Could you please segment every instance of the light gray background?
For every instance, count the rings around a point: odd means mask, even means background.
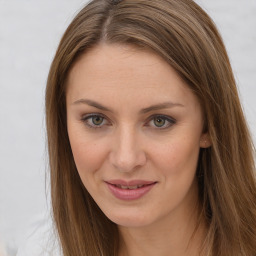
[[[4,243],[10,254],[15,255],[16,248],[22,243],[27,229],[36,222],[47,209],[45,174],[46,167],[44,113],[44,93],[48,70],[60,38],[65,29],[76,13],[88,1],[73,0],[0,0],[0,241]],[[222,35],[228,51],[238,84],[241,98],[252,133],[256,137],[256,45],[256,0],[196,0],[200,5],[206,9],[217,25]]]

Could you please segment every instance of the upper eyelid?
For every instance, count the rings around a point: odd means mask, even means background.
[[[148,118],[149,120],[157,117],[163,118],[169,120],[176,121],[176,119],[170,116],[162,114],[154,114],[149,117]]]
[[[108,119],[106,116],[100,113],[89,113],[91,114],[86,114],[82,115],[81,119],[83,120],[87,119],[91,117],[99,116],[104,118],[107,119]]]

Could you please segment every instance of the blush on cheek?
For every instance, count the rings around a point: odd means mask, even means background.
[[[199,154],[199,146],[198,149],[193,145],[192,145],[185,143],[181,143],[177,144],[173,143],[170,147],[166,147],[160,151],[156,149],[156,153],[157,155],[157,151],[162,153],[157,157],[154,159],[158,159],[159,164],[163,165],[166,167],[163,169],[167,170],[168,174],[177,175],[188,172],[195,172],[196,170],[197,163]]]
[[[104,160],[103,154],[105,154],[104,149],[105,148],[95,143],[90,144],[88,143],[83,143],[79,142],[75,143],[73,140],[74,144],[71,143],[72,150],[75,163],[77,168],[79,172],[90,172],[99,169],[102,164],[103,158]]]

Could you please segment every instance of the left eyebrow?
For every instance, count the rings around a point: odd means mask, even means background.
[[[183,107],[185,106],[179,103],[167,102],[163,103],[162,103],[150,106],[146,108],[143,108],[140,112],[140,114],[143,114],[153,111],[164,109],[176,107]]]

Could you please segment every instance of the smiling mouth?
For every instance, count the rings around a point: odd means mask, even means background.
[[[123,200],[135,200],[140,198],[147,194],[154,186],[158,182],[146,181],[133,181],[129,182],[117,180],[115,181],[106,182],[106,183],[111,193],[117,198]]]

